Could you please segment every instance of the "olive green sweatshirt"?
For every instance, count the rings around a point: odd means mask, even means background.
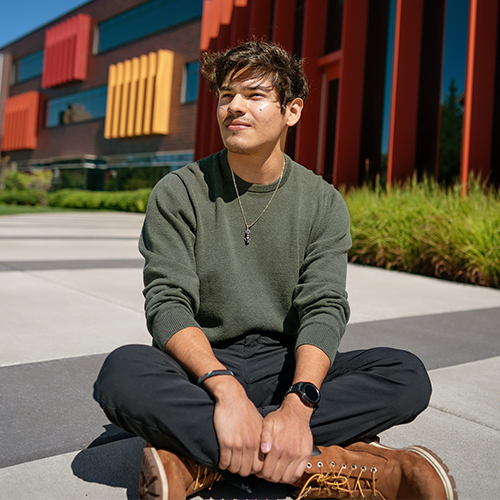
[[[155,187],[151,195],[138,248],[145,258],[144,275],[147,325],[157,347],[164,349],[166,342],[177,332],[186,327],[200,327],[211,343],[237,337],[252,332],[276,332],[296,336],[296,345],[311,344],[324,350],[332,363],[349,317],[349,308],[345,289],[347,256],[351,243],[348,210],[340,194],[319,176],[287,157],[283,177],[273,200],[262,216],[252,228],[249,245],[244,242],[245,226],[225,150],[166,175]],[[244,213],[249,224],[259,217],[272,196],[278,181],[269,185],[250,184],[236,177]]]

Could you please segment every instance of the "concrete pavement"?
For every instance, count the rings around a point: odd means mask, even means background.
[[[142,283],[142,260],[136,247],[143,215],[106,212],[70,212],[0,217],[0,499],[136,499],[142,442],[111,425],[92,399],[92,384],[106,354],[116,347],[129,343],[150,343],[143,314]],[[380,436],[384,444],[400,447],[419,443],[437,452],[447,464],[455,478],[460,499],[496,499],[500,481],[497,469],[500,458],[500,291],[349,264],[348,287],[353,315],[340,349],[384,345],[402,347],[418,354],[429,369],[434,388],[430,407],[411,424],[391,429]],[[239,491],[220,483],[210,492],[203,492],[203,498],[244,498]],[[251,498],[285,498],[288,492],[282,487],[271,485],[257,490]]]

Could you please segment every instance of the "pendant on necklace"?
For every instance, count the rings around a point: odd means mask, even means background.
[[[244,239],[246,245],[248,245],[250,242],[250,228],[248,228],[245,230],[245,234]]]

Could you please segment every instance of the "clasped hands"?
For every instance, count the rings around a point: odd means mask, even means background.
[[[270,482],[291,484],[301,477],[312,453],[313,439],[309,424],[312,409],[305,406],[296,394],[289,394],[279,408],[263,418],[240,385],[231,384],[231,390],[216,398],[214,413],[214,424],[219,444],[220,452],[219,467],[244,477],[253,474]]]

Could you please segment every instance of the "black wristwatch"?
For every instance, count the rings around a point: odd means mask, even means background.
[[[320,400],[320,392],[317,387],[313,384],[308,382],[299,382],[292,385],[285,394],[285,398],[289,393],[297,393],[301,399],[304,404],[312,408],[317,408],[319,404]]]

